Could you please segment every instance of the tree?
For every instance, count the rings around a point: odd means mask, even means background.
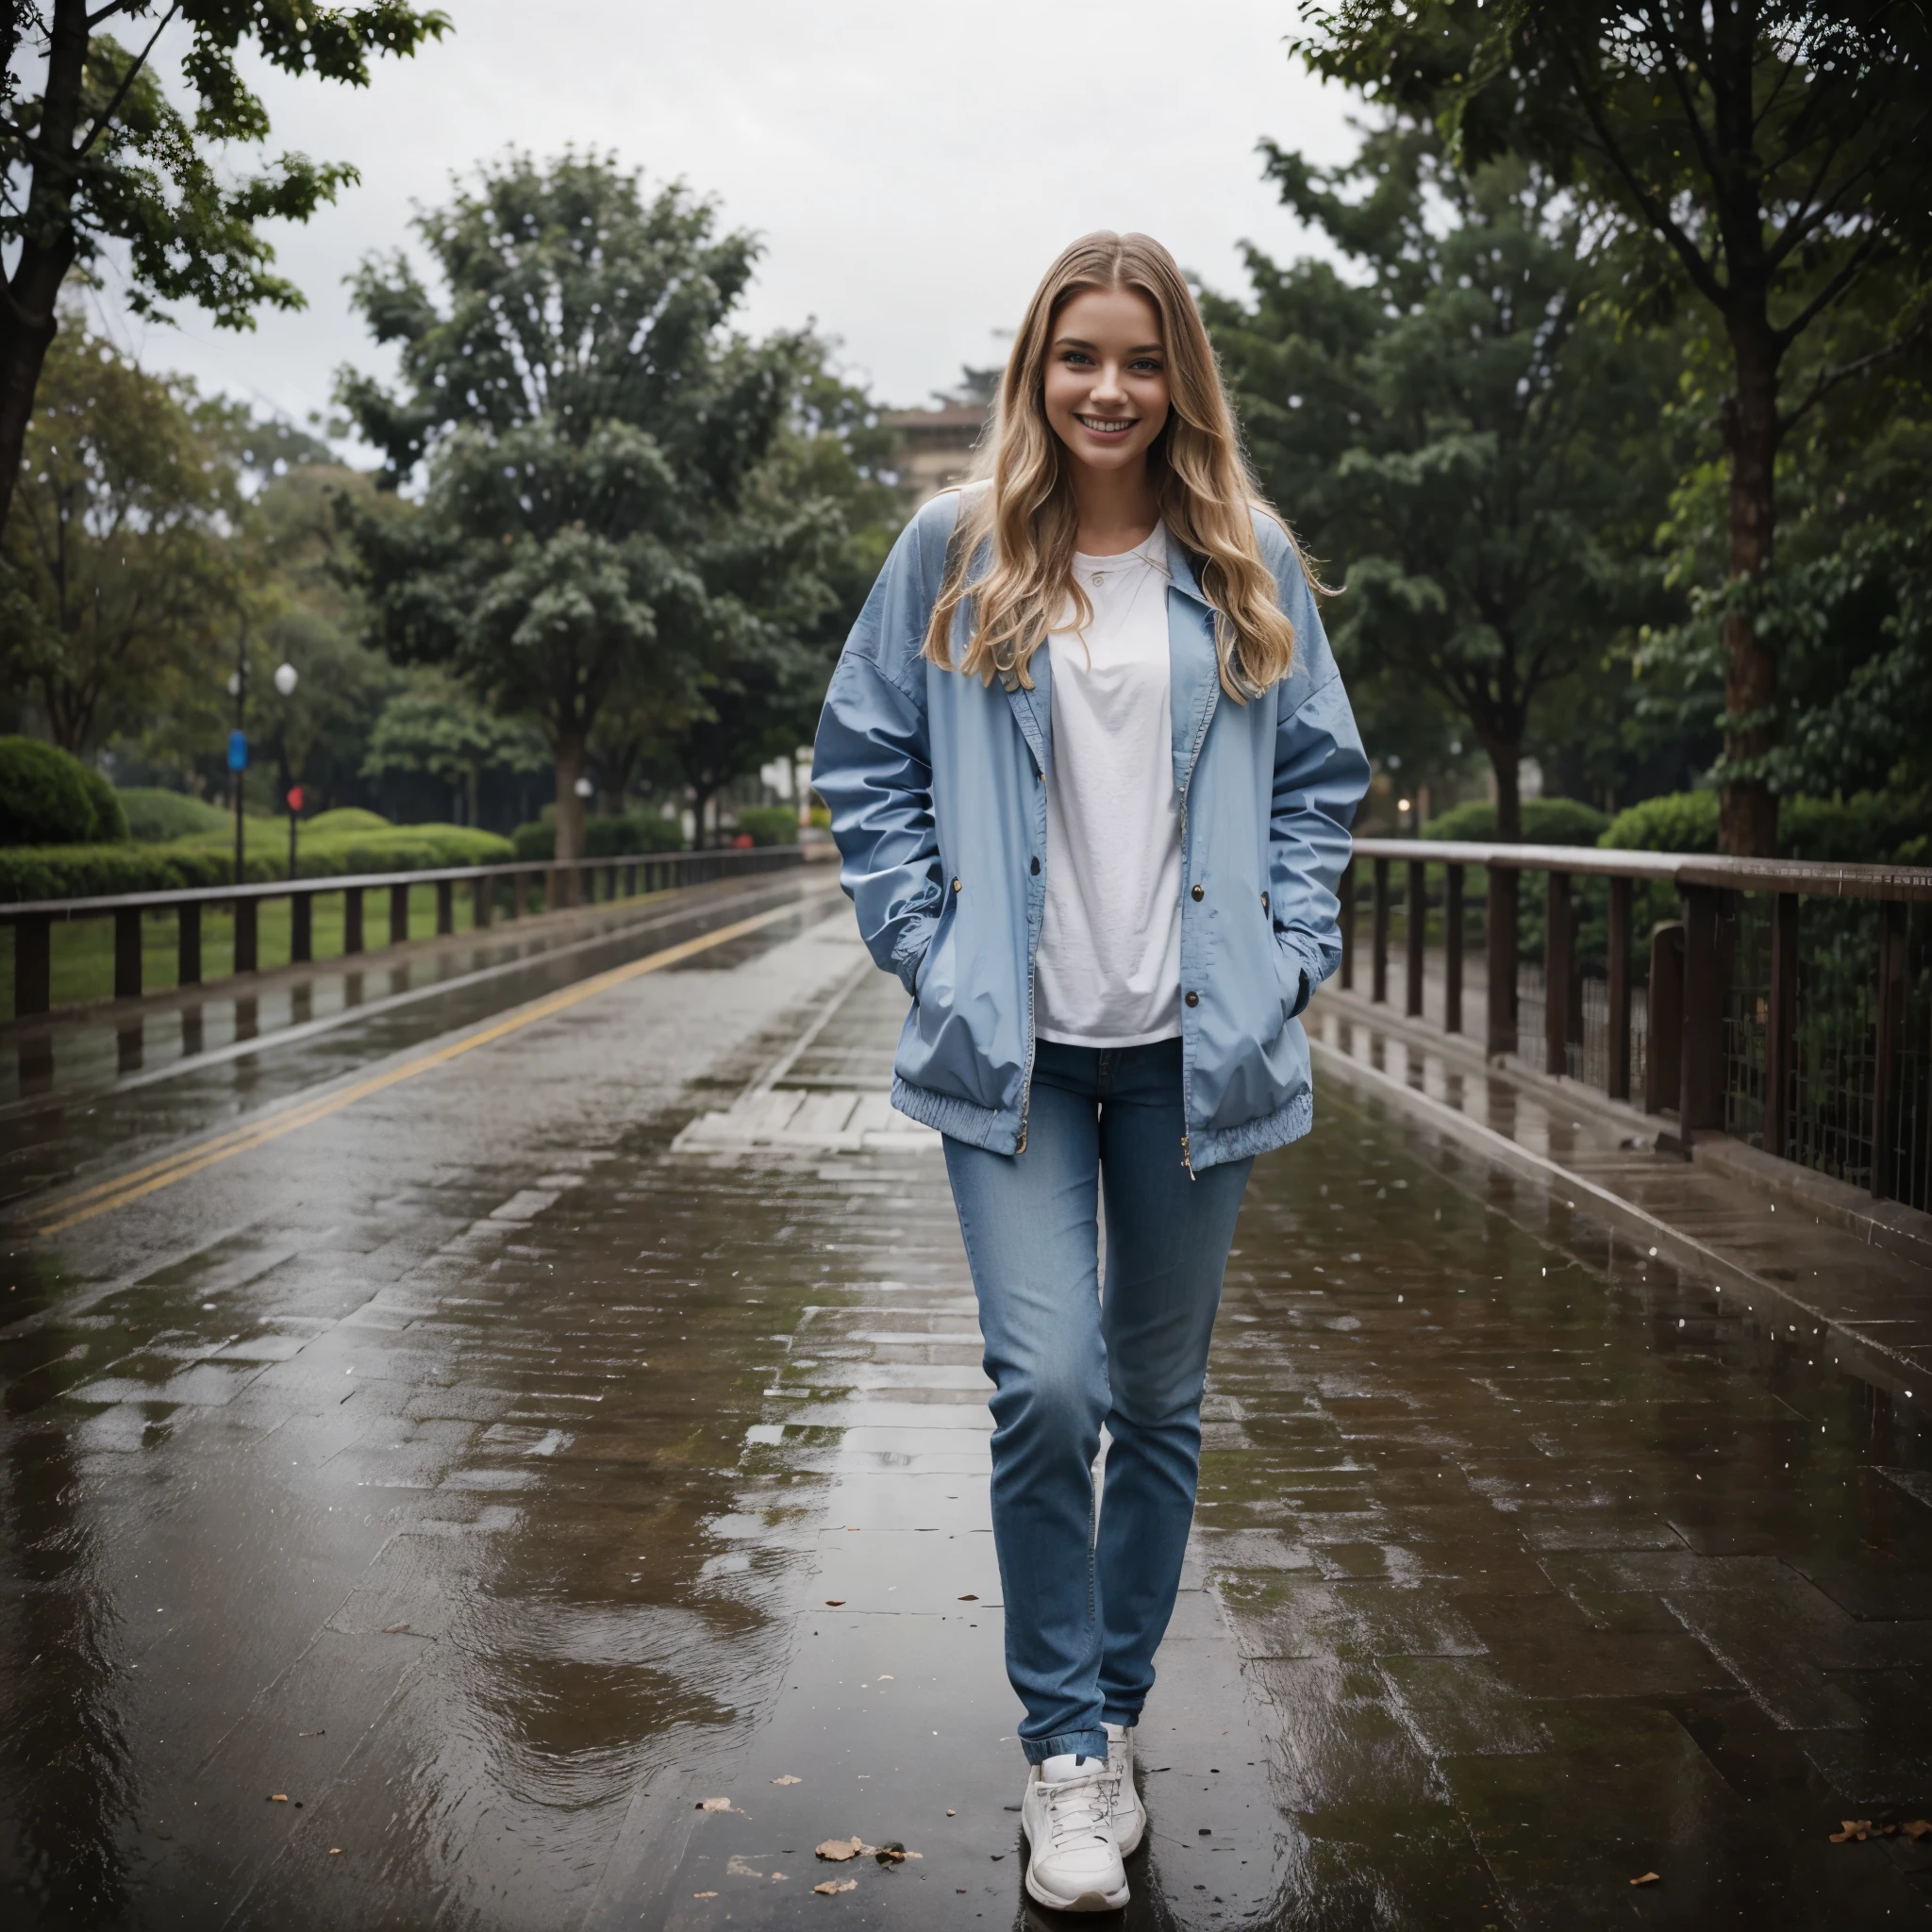
[[[895,536],[902,510],[896,490],[880,479],[894,444],[869,398],[830,373],[821,360],[807,373],[787,425],[744,491],[740,514],[705,558],[707,580],[728,590],[732,623],[722,633],[696,703],[658,734],[693,792],[697,843],[705,843],[708,807],[724,786],[774,759],[790,758],[811,734],[837,654]]]
[[[248,328],[258,307],[300,308],[301,292],[273,271],[274,252],[260,229],[268,220],[304,221],[358,177],[354,167],[286,153],[255,176],[225,182],[214,155],[230,145],[259,146],[272,132],[262,103],[243,83],[237,64],[246,48],[281,72],[366,86],[371,54],[405,56],[448,29],[446,17],[390,0],[340,8],[305,0],[6,0],[0,27],[0,248],[13,257],[0,307],[0,533],[6,528],[42,367],[58,325],[58,298],[71,272],[112,247],[125,265],[132,307],[145,315],[184,300],[205,308],[220,327]],[[192,104],[179,108],[166,96],[151,64],[158,41],[174,25],[187,37],[179,67]],[[40,60],[39,92],[22,93],[16,65],[24,48]],[[131,52],[106,31],[119,19],[137,26],[142,42]]]
[[[1512,150],[1539,158],[1621,225],[1629,266],[1624,299],[1632,310],[1664,311],[1684,296],[1703,304],[1721,335],[1728,379],[1720,425],[1728,475],[1724,640],[1725,723],[1722,824],[1725,850],[1741,855],[1772,851],[1777,824],[1773,758],[1778,664],[1756,617],[1756,580],[1773,568],[1777,452],[1795,425],[1836,388],[1887,365],[1924,337],[1931,312],[1924,269],[1932,209],[1932,25],[1916,0],[1307,0],[1297,51],[1313,70],[1440,123],[1469,167]],[[1909,297],[1890,313],[1874,313],[1857,298],[1879,271],[1907,277]]]
[[[240,618],[241,590],[230,533],[243,508],[232,405],[202,401],[185,379],[148,375],[75,323],[61,332],[48,358],[26,443],[21,489],[5,536],[7,661],[10,676],[33,687],[52,741],[75,754],[92,746],[105,726],[139,726],[169,675],[205,663],[217,630],[230,641]]]
[[[478,824],[478,795],[482,774],[496,768],[524,773],[541,770],[549,760],[541,736],[528,719],[499,717],[448,679],[431,673],[420,675],[416,685],[391,698],[376,722],[361,769],[363,776],[379,777],[390,771],[425,772],[451,789],[459,802],[459,816],[472,826]]]
[[[758,246],[747,233],[718,235],[715,207],[675,185],[645,200],[639,177],[604,157],[569,154],[548,169],[513,155],[416,225],[445,293],[442,307],[401,257],[369,261],[357,279],[355,296],[378,341],[401,346],[401,383],[395,391],[346,372],[340,391],[367,439],[385,453],[390,487],[426,468],[422,514],[398,520],[358,515],[354,527],[378,638],[399,659],[445,663],[503,708],[539,719],[555,754],[558,858],[582,856],[585,746],[604,707],[620,690],[688,714],[721,642],[743,628],[746,613],[706,567],[729,537],[747,483],[784,425],[808,349],[799,334],[753,342],[725,330],[752,273]]]
[[[1432,131],[1393,118],[1370,130],[1355,161],[1328,172],[1269,145],[1269,168],[1289,206],[1329,235],[1363,278],[1352,283],[1315,262],[1283,270],[1251,251],[1255,308],[1208,304],[1264,481],[1346,590],[1335,624],[1338,650],[1365,679],[1391,683],[1390,708],[1411,712],[1417,686],[1437,691],[1484,747],[1495,777],[1499,837],[1521,838],[1519,763],[1535,708],[1555,686],[1604,656],[1620,627],[1641,614],[1657,571],[1644,557],[1671,485],[1653,436],[1671,370],[1655,339],[1620,332],[1598,303],[1583,217],[1545,171],[1509,158],[1464,175],[1446,164]]]

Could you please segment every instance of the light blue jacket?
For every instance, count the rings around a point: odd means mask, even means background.
[[[874,960],[900,974],[912,998],[896,1054],[892,1105],[947,1136],[1008,1155],[1024,1151],[1034,1055],[1034,981],[1048,862],[1045,783],[1052,760],[1051,656],[1040,647],[1028,666],[1035,688],[1010,690],[936,666],[921,656],[960,499],[952,491],[925,505],[900,536],[847,641],[831,681],[817,736],[813,784],[829,808],[845,887]],[[1305,577],[1282,531],[1258,513],[1255,527],[1297,637],[1289,675],[1244,706],[1221,689],[1211,616],[1187,552],[1169,539],[1173,762],[1183,846],[1181,1014],[1186,1138],[1175,1154],[1194,1170],[1274,1149],[1307,1132],[1312,1120],[1308,1053],[1298,1013],[1341,958],[1336,886],[1350,851],[1349,825],[1370,774],[1349,705]],[[965,610],[953,633],[956,662],[971,635]]]

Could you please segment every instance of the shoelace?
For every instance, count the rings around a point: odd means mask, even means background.
[[[1075,1838],[1102,1836],[1110,1824],[1114,1781],[1108,1773],[1099,1772],[1055,1783],[1042,1783],[1046,1807],[1046,1825],[1051,1849],[1057,1852]]]

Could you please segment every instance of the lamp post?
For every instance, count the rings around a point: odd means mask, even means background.
[[[228,682],[228,689],[235,701],[234,724],[228,739],[227,763],[231,775],[235,824],[234,842],[234,884],[239,885],[244,882],[245,859],[243,808],[244,775],[248,760],[248,746],[244,729],[245,716],[247,664],[247,627],[244,622],[238,630],[237,666]]]
[[[303,799],[303,789],[298,785],[291,788],[285,796],[290,814],[288,875],[291,882],[296,877],[297,857],[297,824]],[[274,673],[274,683],[278,693],[285,699],[291,696],[299,681],[298,673],[291,663],[285,661]],[[287,765],[286,754],[287,733],[285,727],[283,738],[284,750],[283,764],[285,772]]]

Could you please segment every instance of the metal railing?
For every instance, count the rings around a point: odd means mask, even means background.
[[[1473,919],[1481,918],[1486,969],[1485,1048],[1491,1056],[1515,1056],[1551,1075],[1591,1078],[1609,1096],[1675,1119],[1679,1145],[1701,1134],[1729,1134],[1919,1208],[1932,1208],[1932,869],[1736,858],[1580,847],[1358,838],[1341,887],[1342,988],[1357,985],[1358,901],[1368,871],[1370,1001],[1389,1001],[1393,866],[1404,866],[1402,964],[1404,1012],[1424,1016],[1431,916],[1441,938],[1441,1025],[1463,1033],[1463,980]],[[1545,874],[1543,906],[1524,904],[1523,874]],[[1541,1039],[1522,1039],[1524,1008],[1541,1006]],[[1486,875],[1480,901],[1467,890],[1472,867]],[[1641,891],[1650,930],[1637,929]]]
[[[57,922],[111,918],[114,923],[114,998],[139,998],[143,993],[142,921],[153,913],[173,911],[176,922],[177,987],[203,984],[202,914],[207,907],[233,908],[235,974],[258,971],[258,913],[264,900],[291,901],[291,965],[313,959],[314,901],[329,893],[343,895],[343,957],[361,954],[366,948],[364,894],[388,891],[388,944],[400,944],[410,938],[410,891],[417,885],[436,887],[436,935],[454,934],[456,890],[466,885],[473,895],[473,928],[489,928],[502,898],[512,920],[527,911],[532,894],[541,891],[543,909],[599,903],[599,879],[607,901],[800,864],[805,854],[795,845],[622,856],[324,877],[31,902],[0,903],[0,924],[13,927],[15,1018],[44,1014],[52,1005],[52,928]]]

